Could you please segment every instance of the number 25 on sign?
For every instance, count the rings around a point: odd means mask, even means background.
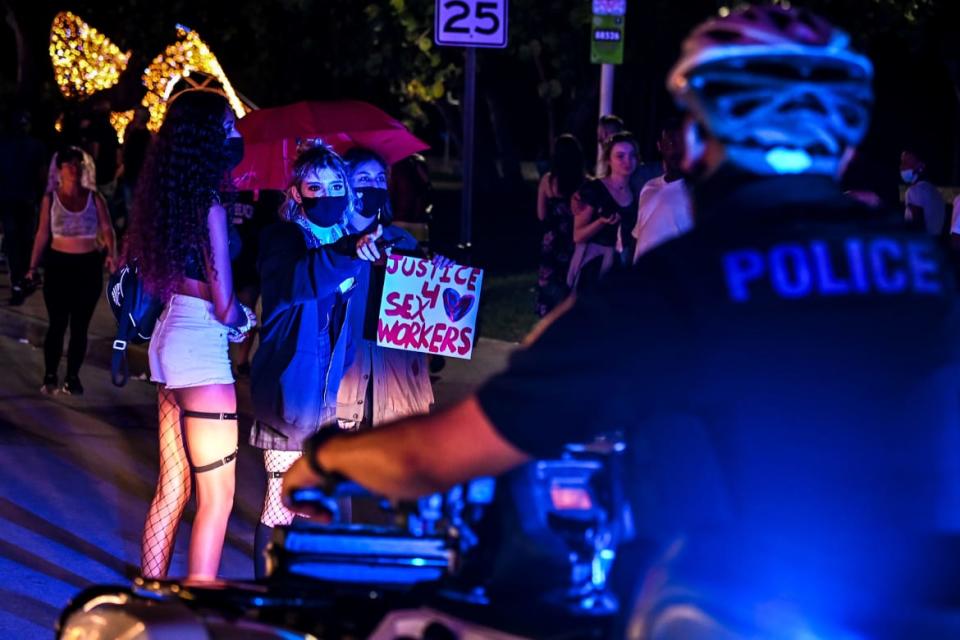
[[[436,0],[435,21],[435,44],[445,46],[484,47],[501,48],[506,47],[508,22],[507,0]]]

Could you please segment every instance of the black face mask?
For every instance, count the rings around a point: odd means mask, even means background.
[[[301,199],[301,205],[308,220],[312,223],[320,227],[331,227],[342,221],[347,204],[347,196],[318,197],[309,197],[303,196]]]
[[[225,140],[225,152],[227,169],[231,170],[240,164],[244,155],[244,143],[242,137],[232,137]]]
[[[381,213],[385,206],[387,201],[387,190],[374,187],[363,187],[355,190],[361,194],[363,207],[361,214],[364,218],[375,218]]]

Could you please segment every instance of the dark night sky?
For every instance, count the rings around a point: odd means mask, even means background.
[[[395,77],[366,73],[363,62],[380,49],[370,43],[371,31],[364,9],[371,4],[388,7],[387,0],[237,0],[233,3],[141,0],[59,2],[10,0],[33,51],[34,73],[25,100],[49,118],[65,105],[52,87],[52,76],[45,50],[50,18],[60,9],[71,9],[134,54],[121,87],[111,93],[120,107],[138,100],[139,70],[174,37],[174,24],[179,21],[196,29],[214,50],[237,89],[262,107],[305,98],[356,97],[374,102],[399,115],[400,103],[389,87]],[[864,146],[884,166],[894,161],[899,148],[907,143],[930,151],[934,178],[950,182],[955,172],[957,101],[942,49],[918,27],[863,13],[861,7],[872,0],[813,1],[840,25],[846,27],[875,60],[877,71],[877,112],[874,129]],[[493,134],[489,108],[499,109],[498,122],[522,159],[543,158],[548,145],[544,105],[537,93],[538,80],[534,63],[520,57],[517,47],[531,39],[559,33],[567,58],[545,59],[559,65],[551,74],[565,77],[565,93],[553,104],[557,133],[572,131],[590,146],[596,111],[599,70],[588,63],[588,27],[570,23],[569,9],[586,4],[586,0],[516,1],[511,3],[511,47],[503,51],[482,51],[480,86],[488,98],[481,106],[481,133]],[[644,154],[651,155],[657,125],[672,109],[662,84],[665,73],[678,54],[681,39],[691,26],[723,4],[714,0],[630,0],[628,7],[625,64],[618,68],[614,108],[640,136]],[[17,55],[8,29],[0,42],[1,96],[11,96]],[[419,123],[419,133],[438,146],[445,122],[432,113],[427,124]],[[431,0],[407,0],[425,12]],[[457,51],[444,51],[447,60],[457,61]],[[400,65],[404,55],[395,54]]]

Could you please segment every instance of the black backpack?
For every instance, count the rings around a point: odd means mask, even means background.
[[[120,387],[124,386],[130,376],[127,360],[127,344],[140,344],[149,341],[158,318],[164,307],[160,300],[146,291],[134,260],[118,269],[109,279],[106,293],[110,305],[118,324],[117,336],[113,343],[113,353],[111,361],[111,374],[113,385]]]

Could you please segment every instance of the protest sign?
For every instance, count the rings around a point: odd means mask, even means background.
[[[476,339],[475,328],[483,273],[481,269],[459,265],[439,268],[427,260],[394,254],[387,258],[384,286],[377,329],[377,345],[385,347],[469,359]]]

